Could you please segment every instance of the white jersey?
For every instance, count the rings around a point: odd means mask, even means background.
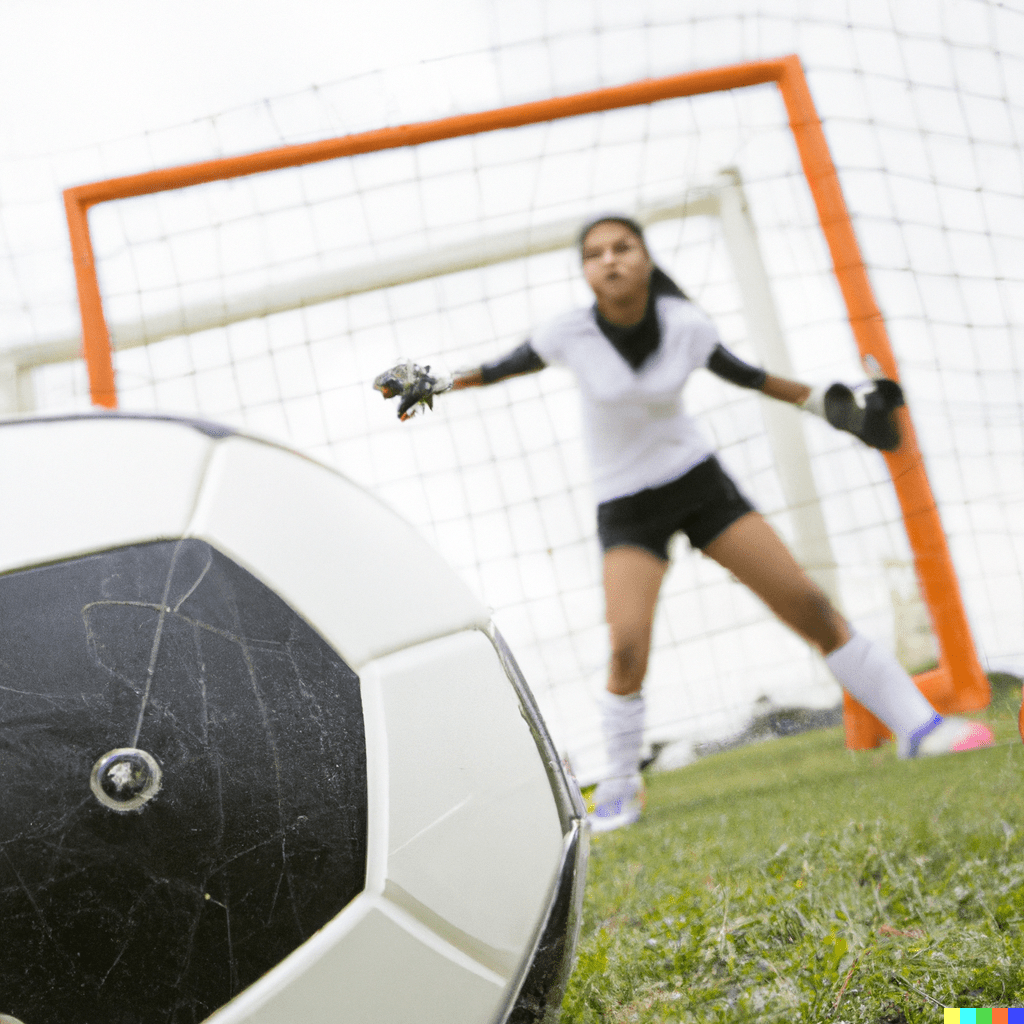
[[[581,392],[584,428],[598,503],[664,484],[684,474],[714,452],[693,418],[684,411],[681,391],[692,370],[706,365],[720,337],[708,317],[690,301],[669,294],[654,299],[661,335],[659,346],[635,371],[599,329],[593,308],[575,310],[545,325],[531,336],[530,345],[545,363],[565,365],[574,372]]]

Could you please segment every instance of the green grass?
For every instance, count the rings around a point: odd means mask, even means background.
[[[563,1002],[562,1024],[681,1021],[917,1024],[943,1021],[942,1007],[1024,1006],[1024,749],[1017,731],[1020,681],[994,676],[993,703],[981,717],[995,729],[998,744],[991,749],[911,762],[897,761],[890,745],[877,751],[847,752],[840,728],[804,733],[710,756],[680,770],[648,775],[648,813],[630,829],[593,837],[578,960]]]

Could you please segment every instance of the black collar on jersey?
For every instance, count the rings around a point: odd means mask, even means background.
[[[643,317],[635,324],[625,327],[611,323],[603,317],[595,304],[593,309],[596,322],[602,333],[619,353],[634,370],[639,370],[648,357],[658,348],[662,336],[655,307],[657,296],[670,295],[681,298],[686,298],[685,294],[665,272],[655,266],[650,277],[648,302]]]

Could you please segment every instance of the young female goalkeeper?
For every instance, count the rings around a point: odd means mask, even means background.
[[[579,237],[583,272],[597,302],[553,321],[504,358],[455,376],[453,389],[481,386],[560,362],[574,371],[580,389],[596,499],[611,653],[602,717],[612,774],[597,787],[591,821],[595,831],[607,831],[637,820],[645,799],[639,764],[644,716],[642,685],[646,673],[656,602],[668,565],[669,540],[677,531],[754,592],[779,618],[818,649],[840,684],[892,730],[903,758],[989,745],[993,735],[981,724],[938,715],[892,655],[852,629],[800,567],[779,537],[736,487],[681,404],[680,393],[692,370],[703,366],[732,383],[825,415],[824,393],[745,364],[722,347],[713,324],[652,261],[639,225],[626,216],[610,215],[588,223]]]

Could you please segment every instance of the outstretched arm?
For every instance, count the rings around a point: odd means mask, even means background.
[[[792,404],[823,418],[836,428],[853,434],[866,444],[882,450],[893,451],[900,446],[901,438],[895,411],[905,403],[899,383],[883,378],[871,381],[854,389],[840,383],[814,388],[799,382],[775,375],[747,364],[718,344],[708,361],[707,367],[717,375],[739,386],[757,390],[774,399]]]
[[[768,373],[760,390],[769,397],[802,407],[812,393],[812,388],[802,383]]]
[[[454,377],[452,386],[454,390],[487,385],[511,377],[539,371],[546,365],[527,341],[505,356],[485,364],[479,368],[458,372]]]
[[[482,371],[479,369],[470,369],[456,372],[453,378],[452,390],[458,390],[473,387],[484,386]]]
[[[451,377],[436,377],[430,374],[430,365],[422,367],[407,359],[378,375],[374,381],[374,388],[382,393],[385,399],[400,398],[398,416],[400,420],[408,420],[423,406],[432,409],[434,396],[450,390],[459,390],[493,383],[504,378],[538,371],[546,365],[529,343],[525,342],[508,355],[475,369],[459,371]]]
[[[759,391],[771,398],[801,406],[813,392],[809,386],[769,373],[762,368],[750,365],[730,351],[722,344],[718,343],[707,361],[707,368],[721,378],[738,386]]]

